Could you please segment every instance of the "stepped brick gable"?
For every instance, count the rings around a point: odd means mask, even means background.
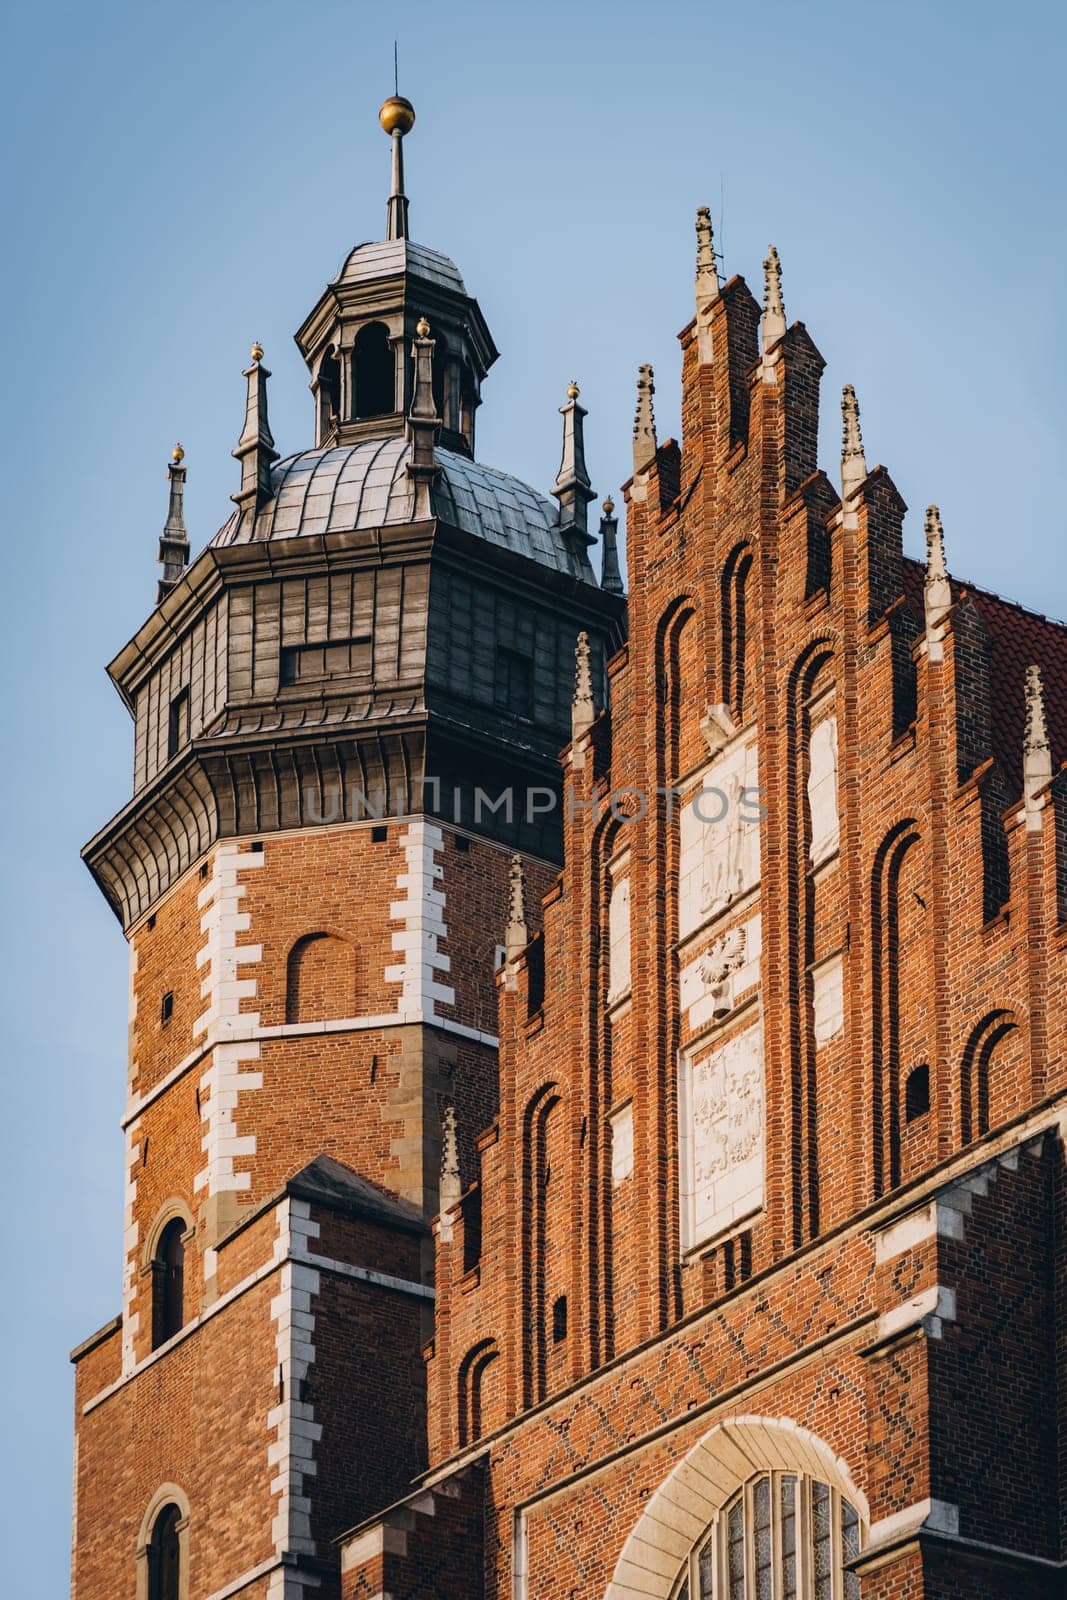
[[[783,262],[769,250],[760,303],[739,276],[722,283],[710,213],[697,211],[695,315],[682,331],[682,439],[659,441],[652,368],[638,370],[623,587],[614,502],[604,502],[598,583],[579,385],[566,389],[555,500],[474,459],[474,417],[496,347],[454,264],[410,239],[403,157],[415,112],[395,96],[380,113],[393,153],[386,241],[356,248],[297,333],[315,397],[316,446],[281,460],[270,431],[263,350],[248,366],[236,510],[191,562],[180,448],[171,460],[157,609],[110,668],[135,725],[134,797],[84,852],[130,940],[130,1048],[121,1314],[76,1350],[75,1600],[1047,1600],[1067,1580],[1067,1190],[1067,630],[955,576],[967,539],[927,508],[925,562],[903,555],[904,501],[885,467],[869,465],[856,389],[844,388],[839,488],[816,460],[822,358],[803,322],[787,321]]]

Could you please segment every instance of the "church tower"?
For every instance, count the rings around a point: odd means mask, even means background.
[[[562,853],[559,750],[571,737],[576,639],[602,702],[605,664],[626,627],[609,511],[603,586],[591,570],[582,410],[573,384],[562,407],[563,456],[552,498],[475,460],[475,416],[496,350],[483,314],[450,259],[411,240],[402,159],[415,111],[397,96],[379,114],[393,151],[385,240],[355,247],[296,332],[315,403],[314,446],[280,460],[268,419],[268,370],[258,343],[250,351],[234,511],[194,561],[184,522],[184,453],[174,449],[156,609],[108,668],[135,724],[133,796],[83,852],[131,946],[122,1312],[76,1350],[75,1600],[292,1600],[340,1595],[339,1534],[402,1495],[426,1462],[424,1345],[432,1333],[433,1253],[429,1232],[443,1181],[458,1192],[476,1175],[475,1137],[497,1112],[496,970],[518,873],[534,920]]]

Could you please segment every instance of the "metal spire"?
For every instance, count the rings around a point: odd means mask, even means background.
[[[559,521],[561,526],[588,536],[588,503],[596,496],[590,484],[584,453],[584,421],[587,411],[578,404],[579,388],[573,379],[567,388],[567,403],[559,409],[564,420],[561,464],[552,493],[559,503]]]
[[[577,739],[592,726],[596,715],[593,692],[590,642],[588,633],[584,630],[578,635],[575,653],[576,664],[574,694],[572,704],[572,739]]]
[[[271,374],[262,364],[263,349],[257,340],[251,348],[251,364],[243,373],[247,381],[246,411],[243,430],[233,455],[241,464],[242,476],[240,491],[231,497],[242,510],[254,513],[271,497],[271,466],[278,458],[268,420],[267,381]]]
[[[1026,722],[1023,748],[1024,800],[1029,826],[1039,827],[1039,815],[1038,792],[1052,779],[1052,760],[1045,709],[1043,687],[1040,669],[1036,664],[1027,667],[1025,686]],[[1035,819],[1031,825],[1030,816]]]
[[[951,588],[947,571],[943,529],[939,508],[934,504],[927,508],[925,522],[925,534],[927,551],[926,570],[924,586],[924,609],[927,637],[931,637],[947,615],[952,603]]]
[[[695,286],[697,311],[702,310],[719,296],[720,283],[715,253],[713,229],[709,206],[698,207],[696,218],[696,233],[697,241]]]
[[[525,875],[522,857],[518,854],[513,854],[509,874],[509,893],[508,916],[505,933],[505,961],[512,964],[522,953],[529,943],[529,935],[525,899]]]
[[[843,438],[841,474],[843,497],[846,499],[853,495],[868,475],[861,434],[859,408],[854,387],[849,384],[844,386],[842,398]]]
[[[650,464],[656,455],[657,443],[653,405],[654,387],[652,366],[643,363],[639,368],[637,384],[637,400],[633,433],[633,470],[636,475]]]
[[[600,533],[602,544],[601,588],[607,592],[623,595],[624,589],[618,556],[617,539],[618,520],[614,515],[615,505],[610,495],[603,502],[600,524]]]
[[[761,326],[763,352],[767,352],[786,333],[786,322],[782,291],[782,277],[780,260],[776,248],[771,244],[767,257],[764,261],[764,299]]]
[[[415,124],[415,112],[411,102],[395,93],[384,102],[379,112],[379,120],[383,129],[391,136],[392,150],[391,190],[387,206],[386,240],[408,239],[408,200],[404,192],[403,139]]]
[[[180,580],[188,564],[190,547],[184,520],[183,503],[184,485],[187,470],[184,465],[184,450],[178,442],[173,448],[168,466],[169,492],[168,515],[159,541],[158,560],[163,568],[163,574],[158,583],[157,606]]]

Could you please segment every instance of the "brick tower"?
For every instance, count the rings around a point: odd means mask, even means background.
[[[516,862],[540,901],[561,852],[558,749],[570,736],[575,638],[591,640],[596,676],[625,633],[616,568],[600,588],[590,567],[583,410],[568,393],[555,501],[474,459],[475,417],[483,380],[497,353],[484,318],[450,259],[410,239],[402,144],[415,119],[409,103],[394,97],[380,113],[394,152],[385,241],[356,247],[295,335],[312,377],[315,447],[279,461],[269,425],[263,350],[252,347],[234,513],[191,565],[182,504],[186,468],[180,446],[173,453],[157,607],[109,670],[135,724],[134,797],[86,848],[85,859],[128,934],[131,979],[122,1314],[78,1348],[73,1593],[81,1600],[198,1600],[207,1594],[282,1597],[339,1594],[338,1534],[404,1492],[427,1463],[422,1346],[432,1333],[433,1257],[428,1222],[436,1212],[442,1162],[453,1187],[475,1176],[474,1135],[496,1114],[496,968]]]

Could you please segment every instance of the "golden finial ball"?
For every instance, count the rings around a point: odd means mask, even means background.
[[[424,339],[428,337],[431,331],[430,325],[425,316],[420,316],[419,320],[416,326],[416,331],[419,337]]]
[[[252,362],[258,362],[262,360],[264,355],[264,351],[262,346],[258,340],[253,343],[250,353]]]
[[[605,515],[609,517],[613,514],[615,507],[615,503],[609,495],[603,502],[602,508]]]
[[[578,398],[580,394],[580,390],[576,381],[571,380],[567,389],[567,394],[569,399],[574,400]]]
[[[409,133],[415,122],[415,111],[410,101],[400,95],[394,95],[385,100],[379,111],[379,120],[385,132],[391,135],[397,130],[403,135]]]
[[[176,464],[180,464],[184,459],[185,455],[185,451],[180,443],[176,443],[173,448],[171,454],[172,461]]]

